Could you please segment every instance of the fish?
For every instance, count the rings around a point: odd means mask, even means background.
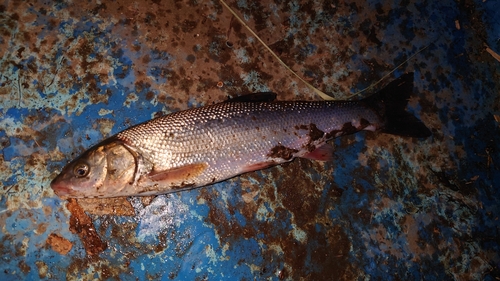
[[[406,110],[408,100],[413,93],[413,73],[407,73],[394,80],[381,90],[364,99],[336,101],[277,101],[265,93],[240,97],[219,103],[168,114],[128,128],[96,144],[65,166],[53,180],[50,185],[56,195],[63,199],[72,198],[96,198],[158,195],[206,186],[246,173],[289,162],[298,157],[322,161],[330,161],[335,149],[326,141],[365,130],[398,135],[403,137],[426,138],[432,134],[423,122]]]

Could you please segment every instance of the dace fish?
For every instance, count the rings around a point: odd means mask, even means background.
[[[408,137],[424,138],[431,135],[430,130],[418,119],[405,109],[409,98],[413,91],[413,73],[408,73],[393,81],[380,91],[364,99],[353,101],[272,101],[267,94],[240,97],[220,103],[186,110],[162,116],[126,129],[92,147],[67,165],[51,183],[52,190],[61,198],[92,198],[157,195],[200,187],[225,180],[244,173],[261,169],[291,161],[297,157],[326,161],[332,158],[333,148],[326,141],[363,130],[376,131]]]

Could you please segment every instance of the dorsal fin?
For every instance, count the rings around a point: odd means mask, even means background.
[[[258,92],[256,93],[247,94],[231,98],[227,98],[229,99],[224,102],[271,102],[276,100],[277,94],[273,92]]]

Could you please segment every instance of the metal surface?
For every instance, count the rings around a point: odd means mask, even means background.
[[[500,128],[499,89],[500,62],[494,58],[500,51],[499,3],[495,1],[443,1],[431,2],[390,1],[260,2],[242,1],[228,2],[284,61],[310,83],[339,99],[372,85],[419,50],[429,46],[395,71],[395,76],[414,70],[416,95],[410,102],[409,108],[433,131],[433,137],[422,142],[393,136],[362,133],[335,140],[336,158],[331,164],[298,159],[291,163],[244,175],[209,187],[152,198],[98,201],[61,201],[49,187],[49,182],[66,163],[94,143],[129,126],[162,114],[224,100],[229,96],[258,91],[276,91],[280,100],[319,99],[315,94],[278,64],[218,1],[82,2],[32,2],[6,1],[0,4],[0,158],[1,280],[38,279],[88,279],[280,280],[397,279],[410,280],[494,280],[500,276],[499,237]],[[373,87],[381,88],[390,78]]]

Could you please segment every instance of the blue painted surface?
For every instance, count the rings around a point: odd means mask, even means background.
[[[416,140],[365,133],[334,140],[337,151],[333,163],[318,163],[300,159],[288,164],[252,173],[204,188],[157,197],[148,204],[136,204],[135,215],[90,214],[97,233],[109,247],[94,257],[88,255],[78,235],[71,232],[67,205],[53,194],[48,185],[64,164],[96,142],[125,128],[162,114],[224,100],[226,96],[255,91],[276,91],[281,99],[317,99],[315,95],[273,60],[217,2],[133,3],[31,4],[8,1],[0,5],[0,86],[0,162],[1,280],[35,279],[244,280],[260,279],[317,280],[358,279],[415,280],[495,280],[500,277],[499,208],[500,157],[499,96],[500,63],[484,50],[484,44],[500,54],[498,13],[500,6],[496,1],[444,1],[424,3],[382,1],[262,3],[241,1],[231,4],[286,63],[313,84],[341,99],[369,86],[424,47],[428,47],[394,72],[394,76],[414,70],[416,95],[408,107],[434,131],[432,139]],[[60,236],[73,246],[68,253],[61,253],[48,239],[52,233]]]

